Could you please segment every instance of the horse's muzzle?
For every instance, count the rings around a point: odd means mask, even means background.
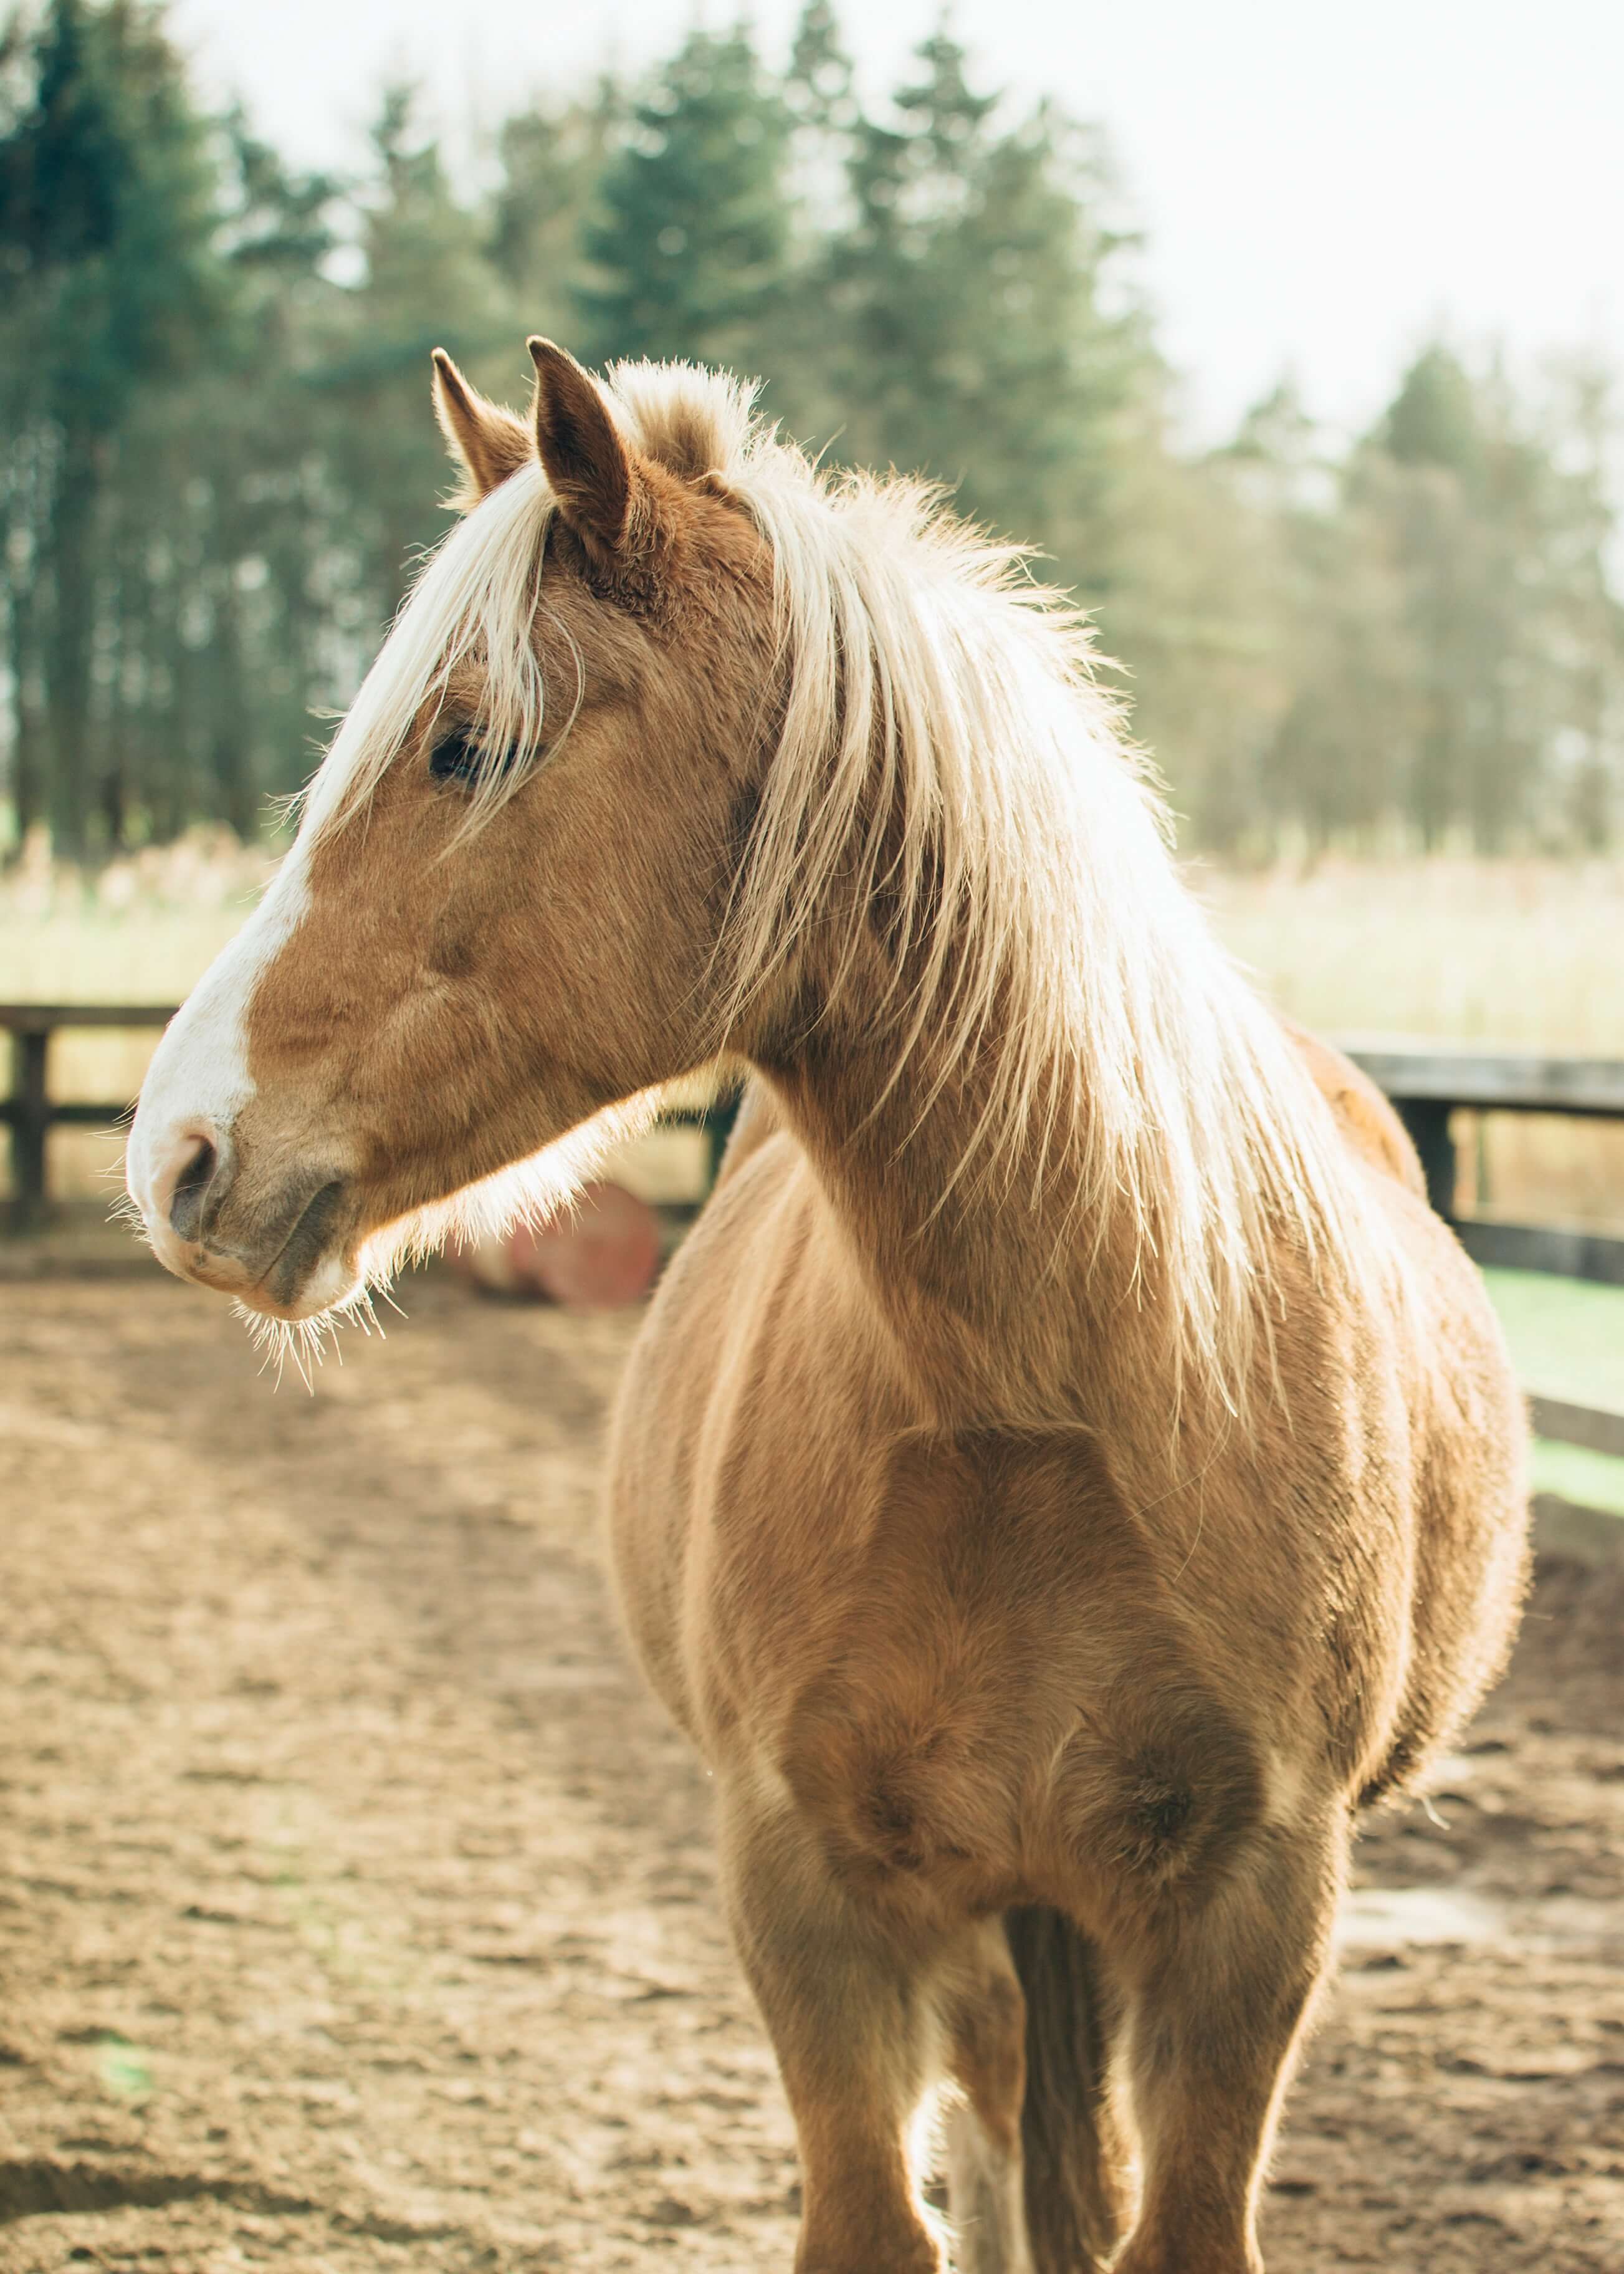
[[[315,1315],[353,1293],[357,1276],[350,1254],[359,1215],[350,1184],[329,1168],[297,1171],[270,1182],[244,1172],[228,1133],[199,1126],[179,1131],[142,1176],[132,1172],[131,1187],[157,1257],[175,1275],[237,1299],[249,1307],[274,1317],[298,1319]]]

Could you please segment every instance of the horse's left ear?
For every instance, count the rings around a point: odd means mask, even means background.
[[[562,516],[597,561],[605,567],[624,551],[630,529],[638,475],[597,384],[568,352],[545,338],[532,336],[527,343],[536,367],[535,445]]]
[[[454,456],[467,476],[463,503],[476,503],[530,460],[532,440],[523,422],[511,412],[486,400],[466,380],[447,351],[437,347],[432,352],[435,413]]]

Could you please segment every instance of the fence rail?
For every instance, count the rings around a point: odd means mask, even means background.
[[[1569,1227],[1518,1224],[1488,1217],[1457,1216],[1455,1205],[1459,1164],[1453,1117],[1456,1111],[1531,1113],[1624,1121],[1624,1062],[1417,1047],[1380,1038],[1344,1035],[1340,1045],[1386,1093],[1402,1118],[1420,1156],[1431,1203],[1453,1225],[1466,1249],[1480,1265],[1539,1271],[1624,1285],[1624,1239]]]
[[[1532,1112],[1624,1120],[1624,1062],[1415,1048],[1381,1038],[1344,1037],[1342,1046],[1391,1098],[1417,1146],[1432,1201],[1478,1262],[1624,1284],[1624,1239],[1557,1226],[1516,1224],[1455,1215],[1459,1162],[1451,1117],[1456,1111]],[[13,1065],[11,1092],[0,1099],[0,1122],[10,1126],[14,1223],[26,1228],[40,1221],[48,1202],[48,1134],[53,1126],[111,1127],[126,1113],[126,1103],[56,1101],[49,1093],[49,1039],[57,1030],[162,1028],[174,1013],[171,1005],[0,1004],[0,1030],[11,1034]],[[1624,1457],[1624,1416],[1535,1397],[1534,1422],[1541,1435]],[[704,1126],[710,1141],[713,1173],[731,1115],[726,1110],[714,1115],[686,1111],[672,1118]]]
[[[49,1043],[55,1031],[70,1028],[134,1029],[163,1028],[174,1014],[174,1005],[0,1004],[0,1029],[11,1036],[12,1078],[10,1094],[0,1098],[0,1120],[10,1127],[13,1222],[21,1229],[33,1225],[43,1215],[48,1192],[48,1142],[50,1128],[60,1126],[109,1129],[128,1111],[128,1103],[53,1100],[49,1078]]]

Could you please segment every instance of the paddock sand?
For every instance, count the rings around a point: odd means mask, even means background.
[[[718,1917],[704,1779],[628,1668],[601,1570],[593,1508],[601,1418],[635,1321],[483,1305],[444,1277],[421,1280],[384,1344],[349,1337],[344,1367],[275,1396],[224,1307],[162,1280],[0,1285],[0,1725],[5,1785],[0,1835],[0,2268],[200,2274],[264,2264],[302,2270],[788,2269],[794,2239],[795,2162],[779,2086]],[[1291,2106],[1267,2202],[1264,2234],[1274,2274],[1366,2267],[1397,2274],[1618,2274],[1624,2263],[1623,1577],[1557,1564],[1545,1572],[1515,1672],[1443,1780],[1438,1826],[1417,1807],[1384,1818],[1363,1843],[1356,1941]]]

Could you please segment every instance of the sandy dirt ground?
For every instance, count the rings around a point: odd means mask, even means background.
[[[349,1337],[344,1367],[275,1395],[225,1308],[162,1280],[0,1286],[0,2268],[201,2274],[264,2265],[338,2274],[379,2270],[788,2269],[797,2190],[792,2135],[769,2052],[730,1956],[715,1896],[705,1780],[628,1668],[602,1571],[593,1498],[602,1416],[635,1321],[481,1304],[445,1277],[421,1280],[385,1343]],[[1364,1841],[1342,1977],[1290,2105],[1264,2211],[1270,2274],[1375,2267],[1397,2274],[1618,2274],[1624,2266],[1624,1576],[1558,1562],[1545,1568],[1514,1673],[1441,1779],[1434,1821],[1417,1805],[1380,1818]]]

